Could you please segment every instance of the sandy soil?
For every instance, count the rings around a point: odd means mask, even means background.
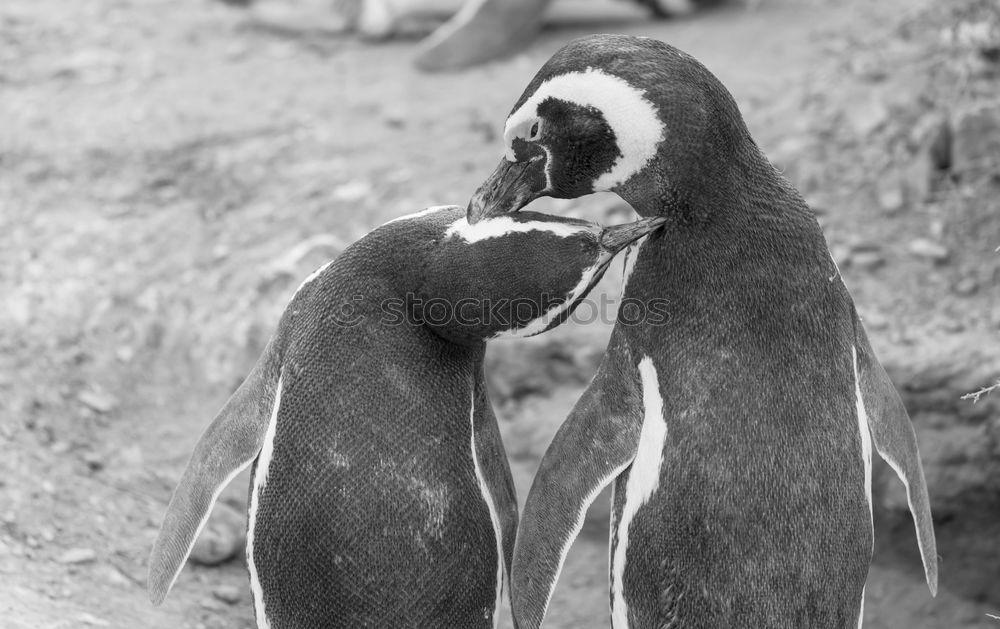
[[[219,3],[156,0],[5,0],[0,9],[0,362],[0,620],[3,627],[251,627],[247,574],[238,559],[216,568],[188,567],[163,608],[152,608],[143,589],[146,559],[171,490],[200,432],[255,360],[299,280],[356,238],[390,217],[440,203],[463,203],[500,157],[499,129],[509,108],[537,67],[569,37],[605,29],[598,25],[548,30],[534,47],[516,58],[455,75],[418,75],[409,64],[412,40],[369,46],[349,38],[278,33],[249,25],[244,13]],[[981,285],[995,280],[996,267],[982,264],[996,231],[996,205],[953,219],[968,197],[949,192],[932,203],[907,201],[903,210],[880,209],[881,182],[896,175],[892,140],[900,113],[927,110],[926,67],[908,61],[906,24],[919,32],[929,0],[763,1],[753,10],[737,7],[673,22],[617,23],[615,30],[661,38],[697,56],[732,89],[760,143],[817,206],[834,250],[850,255],[873,242],[884,262],[870,269],[859,263],[842,268],[879,345],[978,329],[997,331],[1000,307],[988,290],[956,293],[956,284],[971,277]],[[997,607],[950,590],[947,578],[933,600],[911,563],[881,563],[877,555],[867,593],[866,628],[1000,626],[983,614]],[[607,627],[606,526],[593,516],[570,556],[550,611],[551,627]],[[580,390],[571,388],[526,403],[501,406],[505,433],[514,445],[549,436]],[[621,220],[620,202],[607,195],[573,203],[543,202],[540,207],[606,220]],[[947,264],[909,255],[907,242],[926,236],[953,243]],[[556,331],[598,352],[610,328],[595,323]],[[535,461],[514,455],[522,498]],[[245,500],[243,476],[223,496],[234,506]],[[600,289],[614,292],[614,269]]]

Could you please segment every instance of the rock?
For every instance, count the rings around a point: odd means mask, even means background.
[[[935,514],[939,516],[954,511],[954,504],[962,501],[964,492],[981,489],[991,485],[990,475],[997,472],[998,462],[991,462],[991,440],[984,426],[976,427],[955,425],[939,430],[918,429],[918,439],[922,462]],[[881,472],[878,479],[882,486],[880,493],[880,505],[885,509],[903,511],[909,509],[905,490],[893,471],[889,469]]]
[[[208,522],[193,546],[190,558],[192,562],[201,565],[210,566],[217,565],[230,559],[237,555],[245,546],[246,517],[223,503],[217,503],[211,512]]]
[[[926,161],[934,168],[940,170],[946,170],[952,166],[952,133],[950,123],[947,116],[939,112],[932,112],[919,120],[910,133],[910,142],[916,150],[919,157]]]
[[[135,355],[135,350],[130,346],[121,346],[116,350],[115,354],[118,361],[124,363],[130,363],[133,359]]]
[[[101,471],[105,466],[104,458],[98,452],[85,452],[82,457],[83,460],[91,471]]]
[[[529,479],[533,476],[545,451],[559,427],[569,414],[584,389],[582,384],[577,386],[564,386],[545,396],[532,396],[524,399],[521,403],[503,410],[498,414],[501,420],[501,430],[508,453],[512,460],[529,464]]]
[[[855,267],[864,270],[873,270],[884,265],[886,261],[881,252],[881,248],[877,244],[864,242],[856,242],[849,244],[836,244],[831,247],[831,255],[841,269]]]
[[[602,357],[602,348],[582,343],[577,344],[568,338],[555,337],[543,342],[524,344],[505,344],[497,343],[490,346],[487,355],[487,378],[496,406],[534,395],[548,395],[560,387],[568,385],[587,385]]]
[[[844,113],[848,124],[860,138],[866,138],[884,126],[889,118],[890,112],[883,102],[876,96],[861,100],[846,109]]]
[[[952,165],[954,171],[962,175],[976,175],[1000,167],[1000,101],[970,107],[957,112],[953,120]]]
[[[225,603],[232,605],[240,602],[242,598],[242,593],[239,587],[226,585],[222,585],[213,589],[212,594],[215,598]]]
[[[103,581],[116,587],[125,588],[132,586],[133,582],[129,576],[125,574],[117,567],[109,565],[102,568],[99,572],[99,574]],[[139,583],[143,583],[141,580]]]
[[[332,234],[320,233],[302,241],[281,255],[273,259],[262,272],[262,278],[258,286],[259,292],[265,292],[282,279],[301,276],[300,281],[305,279],[311,273],[305,269],[315,270],[336,257],[346,248],[347,244],[341,237]]]
[[[910,242],[908,246],[908,251],[915,257],[932,261],[937,264],[945,263],[950,257],[949,249],[938,243],[925,238],[917,238]]]
[[[372,187],[368,182],[359,180],[347,183],[334,188],[331,194],[335,200],[345,202],[357,202],[362,200],[369,196],[372,192]]]
[[[969,296],[975,294],[979,288],[979,283],[974,277],[966,277],[961,279],[953,285],[952,289],[954,293],[963,296]]]
[[[940,322],[940,328],[947,332],[954,333],[961,332],[967,328],[961,320],[947,317]]]
[[[863,250],[851,254],[850,260],[852,265],[863,270],[873,270],[883,266],[886,262],[885,258],[877,251]]]
[[[76,615],[76,620],[80,623],[90,626],[97,627],[107,627],[111,626],[111,622],[97,617],[85,612]]]
[[[906,202],[906,197],[904,189],[900,181],[893,177],[885,177],[880,179],[877,184],[876,195],[878,203],[882,210],[890,213],[895,212],[903,208]]]
[[[862,313],[861,319],[866,330],[882,330],[889,327],[889,319],[884,315],[878,312],[872,311]]]
[[[89,563],[95,561],[97,556],[95,550],[88,548],[74,548],[66,551],[56,558],[56,563],[71,565]]]
[[[852,262],[852,252],[849,246],[841,244],[836,244],[831,246],[830,251],[832,256],[839,268],[848,268]]]
[[[893,346],[876,348],[883,364],[899,391],[913,421],[936,524],[939,556],[948,558],[950,588],[981,599],[987,589],[995,602],[1000,591],[996,586],[1000,556],[1000,547],[996,543],[1000,518],[1000,394],[983,395],[977,403],[961,397],[995,383],[1000,376],[1000,341],[995,332],[969,331],[960,334],[938,337],[910,347]],[[897,545],[910,556],[915,556],[912,524],[904,487],[890,467],[875,456],[873,471],[873,500],[876,526],[898,522],[891,536],[882,536],[882,547]],[[919,558],[911,563],[919,575]]]
[[[119,403],[118,399],[109,393],[99,390],[81,391],[77,397],[79,401],[92,410],[98,413],[105,414],[112,412],[118,407]]]
[[[879,82],[885,80],[888,75],[885,60],[877,56],[871,55],[860,55],[850,60],[850,69],[853,74],[862,79],[871,82]]]

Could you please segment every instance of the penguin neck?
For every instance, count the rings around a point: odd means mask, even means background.
[[[641,172],[617,191],[641,216],[665,216],[671,224],[691,226],[735,218],[727,214],[755,212],[754,198],[785,198],[797,195],[780,176],[747,133],[738,138],[726,137],[707,144],[696,154],[681,147],[667,154],[661,154]]]

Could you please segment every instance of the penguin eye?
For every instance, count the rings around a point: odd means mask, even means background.
[[[538,139],[540,134],[540,120],[536,119],[530,129],[528,137],[526,139],[529,141],[534,141]]]

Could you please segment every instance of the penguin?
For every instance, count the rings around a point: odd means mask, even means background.
[[[149,560],[148,593],[157,606],[165,599],[222,489],[246,466],[253,466],[248,508],[247,563],[257,626],[263,629],[338,627],[493,627],[513,549],[517,512],[511,473],[483,379],[485,339],[538,334],[564,321],[603,274],[614,255],[664,222],[658,218],[605,228],[584,221],[531,214],[468,223],[463,207],[433,207],[380,226],[308,277],[295,293],[255,367],[202,435],[172,497]]]
[[[731,95],[716,77],[692,57],[659,40],[621,35],[596,35],[575,40],[556,52],[530,82],[505,122],[505,156],[468,203],[470,225],[515,212],[537,197],[574,198],[597,191],[614,191],[643,217],[662,216],[666,224],[631,248],[626,261],[622,306],[602,364],[544,455],[522,511],[510,580],[513,615],[519,629],[539,627],[570,545],[581,528],[585,511],[605,485],[613,485],[609,550],[611,626],[615,629],[730,627],[861,627],[865,586],[873,549],[871,462],[873,450],[889,463],[905,486],[929,590],[936,596],[938,566],[931,510],[914,430],[899,396],[877,358],[813,212],[755,144]]]
[[[419,69],[431,72],[452,71],[480,64],[495,59],[522,53],[537,36],[545,21],[557,21],[560,16],[575,18],[588,12],[588,3],[593,5],[589,10],[606,11],[613,8],[609,4],[544,0],[464,0],[449,19],[421,42],[414,60]],[[676,18],[691,15],[697,10],[723,4],[726,0],[632,0],[628,3],[642,7],[652,19]],[[388,0],[367,0],[366,9],[376,14],[376,8]],[[612,19],[613,13],[606,16]]]

